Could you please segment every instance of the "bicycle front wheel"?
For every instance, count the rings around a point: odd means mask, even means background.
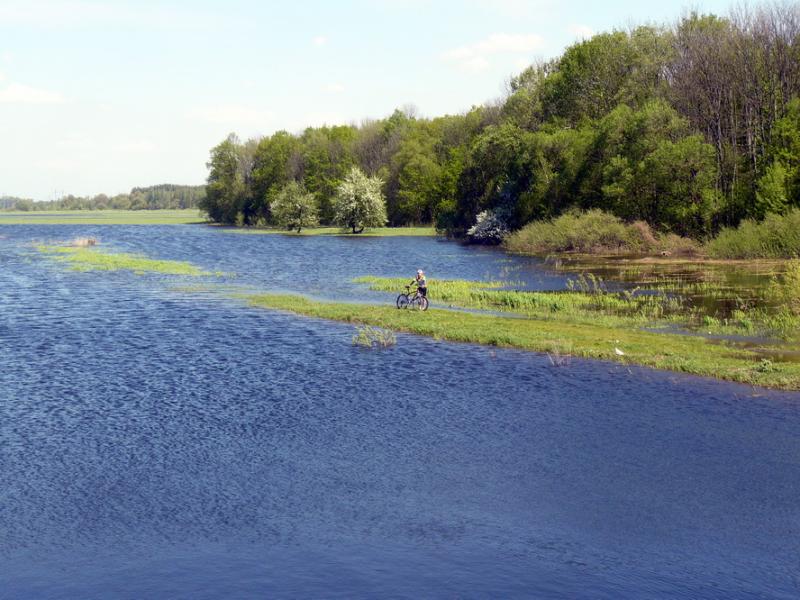
[[[409,298],[407,294],[401,294],[397,297],[396,304],[397,308],[402,309],[407,308],[409,304]]]

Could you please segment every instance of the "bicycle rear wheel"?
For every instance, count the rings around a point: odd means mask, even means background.
[[[423,296],[419,298],[419,307],[418,305],[419,310],[424,311],[428,310],[428,304],[429,306],[428,299]]]
[[[409,304],[409,298],[407,294],[401,294],[397,297],[396,304],[397,308],[402,309],[407,308]]]

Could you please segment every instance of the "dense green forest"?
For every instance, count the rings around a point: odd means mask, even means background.
[[[503,100],[474,108],[464,114],[420,119],[410,110],[398,110],[387,118],[354,125],[309,128],[297,135],[280,131],[269,137],[241,142],[233,134],[211,150],[207,196],[200,204],[213,220],[225,223],[271,224],[270,203],[289,182],[298,182],[316,199],[321,224],[333,221],[331,201],[340,182],[354,166],[382,180],[389,225],[431,223],[454,234],[463,234],[484,210],[508,230],[576,208],[598,208],[629,221],[644,220],[657,230],[701,238],[746,219],[762,219],[767,213],[781,213],[800,203],[800,4],[770,4],[734,11],[727,18],[692,13],[670,27],[645,26],[603,33],[568,47],[560,58],[532,65],[511,79]]]
[[[165,184],[146,187],[135,187],[127,194],[119,194],[111,197],[101,194],[91,197],[79,197],[68,195],[56,200],[39,202],[27,199],[7,197],[0,198],[0,209],[6,210],[29,211],[68,210],[103,210],[108,209],[129,210],[177,209],[196,208],[205,196],[205,185],[196,186]]]

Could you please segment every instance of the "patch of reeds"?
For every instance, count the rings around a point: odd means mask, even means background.
[[[768,214],[764,220],[760,222],[749,220],[742,221],[737,228],[725,228],[716,237],[706,244],[705,249],[710,257],[725,259],[788,258],[800,258],[800,209],[795,208],[782,215]]]
[[[800,260],[793,260],[788,262],[784,273],[774,276],[767,290],[768,297],[775,302],[785,306],[788,311],[795,315],[800,315]]]
[[[356,333],[352,338],[352,342],[353,346],[369,349],[384,349],[396,345],[396,336],[393,331],[377,327],[367,325],[363,325],[356,328]]]

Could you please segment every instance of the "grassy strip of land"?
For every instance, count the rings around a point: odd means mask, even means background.
[[[457,307],[517,313],[533,319],[584,324],[600,324],[608,327],[629,328],[642,328],[676,327],[722,335],[759,336],[795,339],[800,331],[800,316],[787,309],[769,310],[763,307],[751,307],[734,310],[729,318],[719,318],[704,312],[701,307],[692,306],[681,295],[653,286],[658,293],[642,293],[638,291],[608,292],[599,279],[581,275],[576,278],[571,290],[542,292],[500,289],[512,285],[499,282],[488,283],[460,280],[429,280],[428,297],[435,302]],[[366,276],[355,279],[355,283],[366,283],[371,290],[392,292],[402,289],[409,280],[400,278],[383,278]],[[690,285],[690,291],[695,291],[695,287]]]
[[[257,294],[240,296],[253,306],[284,311],[311,317],[379,327],[447,340],[607,360],[711,377],[744,383],[789,390],[800,390],[800,363],[773,363],[754,351],[715,344],[700,338],[619,328],[596,324],[512,318],[490,315],[431,309],[426,312],[399,310],[393,307],[333,302],[321,302],[295,295]]]
[[[206,222],[204,217],[197,209],[185,209],[181,210],[97,210],[6,212],[0,210],[0,225],[63,225],[67,224],[82,225],[154,225],[177,224],[193,224]]]
[[[349,230],[336,227],[323,227],[303,229],[299,232],[275,228],[257,228],[226,228],[225,231],[246,234],[276,234],[294,236],[331,236],[354,237],[430,237],[438,235],[434,227],[391,227],[369,228],[358,234],[352,234]]]
[[[71,269],[77,271],[114,271],[127,270],[138,274],[149,273],[190,276],[209,276],[215,274],[204,271],[189,262],[151,259],[143,256],[127,253],[112,253],[93,248],[62,246],[47,246],[43,245],[36,248],[41,252],[55,260],[69,264]]]

